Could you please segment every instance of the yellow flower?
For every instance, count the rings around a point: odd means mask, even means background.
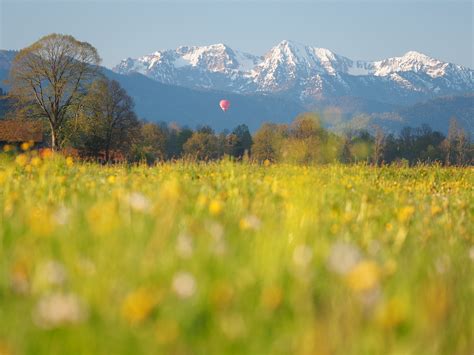
[[[207,197],[205,195],[201,194],[200,194],[197,199],[196,204],[199,208],[205,207],[205,206],[207,202]]]
[[[223,206],[222,202],[221,202],[218,200],[212,200],[209,206],[209,211],[211,215],[216,216],[220,214],[222,212]]]
[[[349,287],[355,291],[360,292],[367,291],[377,286],[379,281],[381,272],[379,266],[375,262],[371,261],[362,261],[355,266],[348,274],[346,280]]]
[[[136,324],[141,322],[147,318],[151,313],[157,304],[157,300],[149,290],[144,288],[140,288],[127,295],[122,304],[122,315],[126,320],[132,324]]]
[[[271,164],[270,160],[266,159],[265,160],[263,164],[266,168],[267,167],[271,165]]]
[[[438,214],[442,211],[442,207],[441,209],[440,207],[436,205],[432,205],[431,208],[431,215],[434,216]]]
[[[232,286],[228,283],[220,281],[216,284],[211,291],[210,295],[210,299],[215,308],[219,309],[223,309],[230,305],[234,294]]]
[[[51,215],[46,209],[40,208],[33,208],[30,212],[28,217],[29,225],[31,230],[35,235],[42,236],[48,236],[52,234],[55,226]]]
[[[13,355],[13,351],[12,351],[10,346],[2,340],[0,340],[0,355]]]
[[[21,150],[25,151],[29,150],[31,146],[30,147],[30,143],[26,142],[22,143],[20,146]]]
[[[273,286],[265,288],[264,288],[261,295],[261,303],[264,308],[271,311],[276,309],[282,303],[283,297],[283,292],[281,288],[277,286]]]
[[[74,165],[74,161],[72,157],[70,157],[70,156],[66,158],[66,164],[68,167],[72,167]]]
[[[23,167],[24,166],[28,163],[28,157],[24,154],[20,154],[16,157],[15,161],[18,165]]]
[[[116,181],[116,177],[112,175],[107,178],[107,182],[112,185],[113,183],[114,185]]]
[[[34,157],[33,159],[32,157],[31,164],[31,165],[36,167],[40,165],[41,163],[41,159],[38,157]]]
[[[180,189],[180,185],[176,179],[171,179],[165,182],[164,182],[160,190],[160,197],[165,200],[169,201],[175,201],[179,198],[181,193]]]
[[[13,147],[12,146],[7,144],[8,145],[4,145],[3,150],[5,152],[9,152],[13,150]]]
[[[393,328],[401,324],[406,318],[407,311],[406,308],[407,308],[406,304],[397,298],[393,298],[386,303],[382,304],[377,311],[375,321],[383,328]]]
[[[398,220],[403,223],[408,221],[411,218],[415,211],[415,208],[412,206],[408,206],[401,208],[398,214]]]
[[[261,222],[259,218],[254,215],[250,215],[243,218],[239,221],[239,226],[241,230],[257,230],[261,227]]]

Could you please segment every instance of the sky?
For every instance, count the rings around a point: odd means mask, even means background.
[[[402,55],[408,51],[415,50],[439,59],[474,68],[473,30],[474,3],[460,0],[389,0],[365,1],[347,0],[343,1],[315,0],[292,1],[288,0],[216,0],[212,1],[188,0],[94,0],[77,1],[69,0],[58,1],[48,0],[0,0],[0,49],[19,49],[52,32],[71,34],[80,40],[89,42],[98,49],[105,66],[111,67],[117,64],[124,58],[145,55],[161,49],[172,49],[182,45],[205,45],[222,42],[233,48],[260,55],[264,54],[273,46],[285,39],[313,46],[326,48],[352,59],[375,60]]]

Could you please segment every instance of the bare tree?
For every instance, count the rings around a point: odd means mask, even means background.
[[[376,130],[374,143],[373,160],[374,165],[378,166],[382,163],[385,145],[385,136],[383,132],[380,127],[377,127]]]
[[[464,130],[459,125],[455,117],[451,118],[447,138],[442,142],[442,146],[445,153],[445,164],[448,165],[454,164],[459,165],[463,165],[468,162],[469,158],[468,159],[469,152],[470,140],[468,136]]]
[[[85,87],[92,82],[97,73],[100,59],[96,49],[87,42],[80,42],[70,35],[50,34],[42,38],[28,47],[21,50],[15,58],[11,68],[10,77],[11,88],[9,96],[15,100],[18,109],[22,109],[28,117],[45,119],[48,121],[51,133],[51,146],[53,150],[58,150],[62,143],[60,133],[63,126],[71,115],[70,108],[77,103],[85,93]]]

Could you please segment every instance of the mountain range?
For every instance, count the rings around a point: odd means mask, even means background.
[[[424,122],[446,133],[451,115],[458,117],[462,126],[472,134],[474,133],[474,71],[469,68],[431,58],[423,54],[411,51],[401,56],[377,61],[353,60],[334,53],[327,49],[311,47],[290,41],[282,41],[263,56],[259,56],[235,50],[224,44],[206,46],[180,47],[174,50],[163,50],[135,59],[127,58],[111,69],[103,68],[103,73],[108,77],[118,81],[135,100],[137,114],[141,117],[153,121],[173,122],[194,127],[200,125],[210,125],[217,130],[230,129],[241,123],[247,124],[254,131],[265,121],[281,123],[291,121],[299,112],[316,111],[321,113],[328,127],[339,128],[353,125],[365,128],[376,124],[390,131],[394,131],[405,125],[414,126]],[[16,52],[0,50],[0,87],[9,88],[1,81],[7,78],[9,69]],[[218,107],[218,101],[223,98],[229,99],[232,105],[230,110],[224,114]]]
[[[353,60],[335,53],[327,49],[311,47],[291,41],[284,40],[272,48],[262,57],[235,50],[224,44],[196,47],[180,47],[174,50],[163,50],[135,59],[129,58],[124,60],[112,69],[116,72],[122,74],[137,72],[159,82],[196,89],[211,89],[243,94],[265,93],[280,96],[297,101],[305,105],[310,106],[328,98],[353,97],[389,105],[406,105],[441,96],[462,94],[474,91],[474,70],[458,65],[444,62],[414,51],[410,51],[402,56],[376,61]]]

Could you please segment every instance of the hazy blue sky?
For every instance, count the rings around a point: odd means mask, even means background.
[[[0,49],[18,49],[31,43],[43,35],[53,32],[68,33],[97,47],[103,59],[103,64],[111,67],[127,56],[135,57],[150,53],[156,50],[174,48],[180,45],[202,45],[223,42],[234,48],[257,54],[263,54],[282,39],[291,39],[305,44],[327,48],[353,59],[373,60],[402,54],[410,50],[417,50],[437,58],[474,68],[473,49],[473,23],[474,11],[472,2],[441,0],[412,1],[402,0],[354,1],[274,1],[270,0],[238,1],[179,1],[115,1],[109,0],[56,2],[49,0],[26,1],[22,0],[0,0]]]

